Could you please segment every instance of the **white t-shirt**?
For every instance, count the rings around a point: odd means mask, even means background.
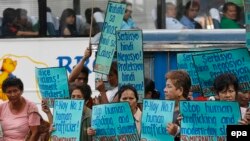
[[[106,93],[107,98],[109,103],[113,101],[111,100],[113,100],[115,95],[118,91],[118,87],[113,88],[112,90],[108,90]]]
[[[166,17],[166,29],[184,29],[184,25],[180,23],[177,19],[170,17]]]

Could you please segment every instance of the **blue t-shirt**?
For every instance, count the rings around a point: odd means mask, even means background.
[[[130,18],[126,21],[123,20],[121,27],[121,29],[132,29],[137,27],[136,23],[134,22],[132,18]]]

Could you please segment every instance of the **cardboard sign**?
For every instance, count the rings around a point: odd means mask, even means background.
[[[43,99],[48,100],[48,103],[50,107],[52,107],[54,102],[54,99],[62,99],[69,98],[68,78],[67,76],[66,69],[64,68],[50,67],[52,68],[36,68],[35,70],[35,74],[39,89]]]
[[[173,122],[173,118],[175,103],[175,101],[159,100],[145,100],[144,98],[143,103],[143,108],[142,121],[141,138],[142,140],[157,141],[173,141],[174,139],[174,137],[166,132],[166,125]]]
[[[193,54],[203,54],[221,51],[220,49],[215,49],[217,50],[211,50],[199,52],[187,53],[178,53],[177,56],[177,67],[178,69],[182,69],[187,71],[191,79],[191,85],[192,83],[191,90],[193,92],[200,92],[201,90],[198,77],[194,64],[192,57]]]
[[[208,97],[209,96],[215,95],[213,89],[213,83],[215,78],[219,75],[225,73],[231,73],[235,75],[238,79],[240,87],[243,90],[249,90],[250,88],[250,57],[247,49],[245,48],[239,48],[241,49],[228,50],[220,52],[215,53],[211,53],[199,55],[193,55],[194,62],[196,67],[196,70],[198,74],[203,94]]]
[[[55,127],[55,131],[53,132],[51,137],[52,141],[65,140],[80,141],[81,128],[81,124],[83,113],[84,104],[84,100],[55,100],[54,109],[53,119],[53,123]]]
[[[139,140],[137,131],[133,115],[132,114],[129,104],[126,102],[119,102],[121,103],[104,104],[93,106],[91,124],[92,128],[96,130],[96,135],[94,136],[94,140],[97,141],[101,141],[105,140],[112,141],[118,141],[122,139],[126,139],[126,141],[137,141]]]
[[[119,88],[123,85],[129,84],[133,86],[137,90],[139,99],[139,101],[137,102],[141,103],[143,98],[144,98],[144,69],[143,56],[142,31],[140,30],[121,30],[117,32],[117,52],[118,72],[118,76]]]
[[[123,18],[125,12],[126,6],[125,4],[118,3],[109,1],[108,4],[106,13],[105,20],[103,24],[103,27],[100,39],[99,44],[97,55],[96,62],[95,61],[94,71],[97,72],[104,74],[108,74],[110,69],[110,68],[113,58],[116,48],[116,31],[120,29],[122,24]]]
[[[181,121],[181,140],[185,141],[194,140],[208,140],[219,141],[226,140],[227,131],[226,127],[228,126],[226,125],[237,125],[239,120],[241,119],[241,114],[239,104],[238,102],[218,101],[209,101],[205,102],[195,101],[181,101],[180,104],[180,112],[183,117]]]

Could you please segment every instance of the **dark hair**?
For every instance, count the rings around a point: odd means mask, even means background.
[[[16,8],[17,15],[17,19],[21,19],[22,16],[26,16],[27,18],[27,10],[26,9],[18,8],[17,10]]]
[[[180,89],[182,86],[183,90],[183,96],[186,100],[187,98],[190,90],[191,84],[191,80],[189,75],[186,71],[182,70],[174,70],[176,71],[171,71],[166,74],[166,79],[171,79],[173,83],[174,86],[178,89]]]
[[[138,100],[138,94],[136,89],[131,85],[123,85],[123,87],[122,85],[116,94],[117,96],[118,94],[119,102],[123,92],[127,90],[129,90],[133,91],[134,95],[136,99],[137,102]]]
[[[236,13],[237,11],[236,15],[236,17],[237,15],[236,20],[240,20],[240,18],[241,8],[239,6],[232,2],[228,2],[224,4],[223,7],[222,12],[225,13],[228,11],[228,7],[233,6],[236,8]]]
[[[2,89],[4,93],[6,92],[7,88],[12,87],[18,87],[19,90],[23,91],[24,88],[23,83],[21,80],[22,79],[16,78],[11,77],[6,79],[5,79],[2,84]]]
[[[73,9],[68,8],[66,9],[62,12],[62,14],[60,20],[60,29],[59,29],[62,35],[64,34],[62,34],[65,27],[68,27],[70,31],[72,35],[76,34],[76,13]],[[67,25],[65,22],[66,18],[72,16],[75,18],[74,24],[72,25]],[[70,26],[70,29],[69,27]]]
[[[85,15],[86,21],[88,24],[91,24],[91,18],[92,8],[87,8],[85,11]],[[93,8],[93,13],[98,12],[103,12],[100,8],[96,7]],[[94,22],[93,22],[94,24],[96,23]]]
[[[3,12],[3,18],[2,27],[8,23],[14,23],[15,19],[16,21],[17,15],[17,11],[15,9],[11,8],[6,8]]]
[[[154,99],[159,99],[160,98],[160,94],[159,93],[155,88],[155,84],[153,80],[146,78],[144,79],[145,89],[145,94],[149,92],[152,92],[151,98]]]
[[[89,68],[88,67],[84,65],[81,70],[81,73],[86,74],[86,76],[87,78],[86,77],[88,83],[89,70]],[[77,65],[73,66],[73,68],[77,67],[75,66]]]
[[[81,73],[86,74],[87,79],[88,79],[89,73],[89,68],[87,66],[83,66],[81,70]]]
[[[225,3],[223,6],[223,10],[222,8],[223,13],[226,13],[228,11],[228,7],[231,6],[235,6],[237,10],[237,6],[238,7],[235,3],[229,2]]]
[[[236,96],[237,95],[239,88],[238,80],[233,74],[229,73],[224,73],[222,74],[221,74],[215,78],[213,85],[214,89],[217,95],[218,94],[225,89],[229,89],[227,88],[231,85],[233,85],[236,92]]]
[[[50,7],[46,7],[46,12],[50,12],[51,13],[52,12]]]
[[[185,5],[185,15],[187,15],[187,11],[192,7],[198,7],[199,10],[200,8],[200,4],[198,2],[194,1],[190,1],[186,3],[188,4]]]
[[[110,72],[112,72],[116,74],[118,77],[118,73],[117,66],[118,66],[116,61],[113,61],[111,65]]]
[[[86,101],[90,99],[92,92],[90,86],[88,84],[84,84],[78,85],[74,83],[70,83],[69,86],[70,95],[72,95],[72,92],[77,89],[78,90],[80,90],[84,97],[85,102]]]

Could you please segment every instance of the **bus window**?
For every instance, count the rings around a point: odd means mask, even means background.
[[[47,32],[48,36],[76,36],[78,35],[76,29],[76,14],[74,10],[73,9],[73,0],[47,0],[47,9],[46,7],[47,15]]]
[[[155,29],[155,21],[157,16],[156,13],[156,9],[157,1],[153,0],[121,0],[119,1],[124,1],[132,4],[132,8],[131,10],[132,14],[132,18],[135,22],[138,28],[141,29]],[[99,0],[95,0],[94,3],[94,7],[100,9],[101,14],[100,13],[98,17],[98,11],[97,14],[96,19],[99,23],[103,21],[105,19],[102,19],[100,15],[103,14],[101,15],[105,15],[107,5],[108,1]],[[81,0],[80,2],[81,10],[80,14],[84,17],[86,18],[86,14],[85,13],[88,8],[91,8],[92,4],[92,0]],[[86,20],[86,24],[88,24],[88,20]],[[95,18],[95,13],[94,16]]]
[[[0,16],[0,36],[1,38],[22,37],[33,37],[38,36],[38,1],[34,0],[14,0],[10,1],[0,1],[0,11],[1,15]]]
[[[214,29],[225,28],[222,26],[226,16],[225,11],[223,14],[223,7],[225,3],[230,2],[234,3],[237,6],[235,11],[237,15],[235,19],[228,19],[231,21],[235,22],[238,26],[234,27],[234,26],[227,28],[245,28],[244,9],[243,4],[241,0],[208,0],[210,1],[204,0],[165,0],[166,10],[166,25],[167,29],[171,29],[167,27],[172,27],[172,29],[186,29],[186,28],[193,29],[198,29],[196,28],[192,28],[187,24],[188,20],[185,20],[185,16],[188,19],[194,19],[189,22],[197,22],[201,27],[199,28],[206,29]],[[190,13],[189,11],[193,9],[193,10],[197,7],[198,9],[197,13],[198,14],[193,17],[188,17]],[[169,14],[175,7],[176,9],[176,14],[169,15]],[[194,4],[194,8],[190,9],[187,8],[188,2],[192,7]],[[183,28],[179,25],[177,27],[176,23],[181,24],[185,27]],[[170,2],[173,6],[169,5]],[[221,19],[223,19],[222,22],[221,24]],[[196,6],[197,4],[200,6]]]

